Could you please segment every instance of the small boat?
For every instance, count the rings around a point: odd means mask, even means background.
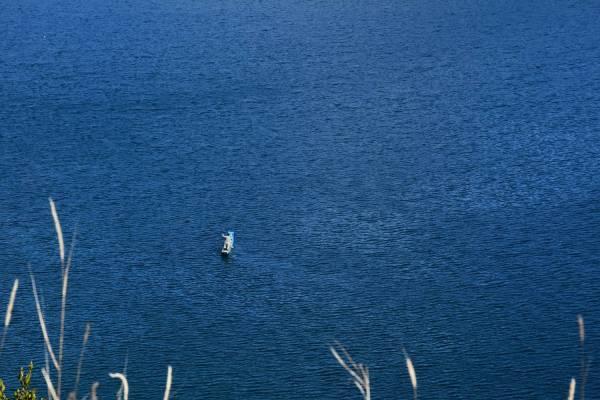
[[[221,255],[223,256],[227,256],[232,252],[234,245],[234,231],[230,231],[226,234],[222,234],[223,239],[224,237],[224,242],[223,247],[221,251]]]

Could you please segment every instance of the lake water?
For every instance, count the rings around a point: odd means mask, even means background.
[[[42,290],[52,338],[57,346],[60,264],[47,197],[55,198],[68,242],[77,228],[67,319],[65,387],[71,389],[85,321],[94,324],[83,368],[81,395],[98,379],[102,398],[112,398],[119,385],[106,374],[127,368],[132,399],[161,398],[168,364],[173,366],[175,399],[359,399],[358,393],[327,347],[339,339],[358,361],[370,366],[374,400],[412,397],[402,349],[411,355],[417,372],[421,399],[565,398],[571,376],[579,379],[578,312],[586,318],[588,353],[600,358],[600,6],[598,2],[518,1],[260,1],[20,0],[0,4],[0,308],[2,315],[14,277],[22,280],[0,367],[0,375],[12,383],[18,366],[33,360],[43,366],[43,347],[26,268],[29,262]],[[236,252],[229,260],[219,257],[222,231],[236,230]],[[593,362],[586,389],[588,399],[600,396],[600,364]]]

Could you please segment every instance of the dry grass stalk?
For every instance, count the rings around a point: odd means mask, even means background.
[[[47,386],[48,390],[49,393],[53,400],[58,400],[58,397],[50,378],[48,374],[48,371],[44,368],[43,367],[41,371]]]
[[[46,371],[47,371],[48,379],[52,382],[51,372],[50,365],[50,359],[48,351],[46,347],[44,347],[44,363]],[[44,313],[46,309],[46,307],[44,299],[43,291],[41,291],[40,299],[41,309]],[[47,398],[51,400],[51,396],[50,391],[47,387]]]
[[[97,388],[99,385],[99,383],[98,382],[94,382],[91,387],[90,393],[82,398],[82,400],[87,400],[88,398],[91,400],[97,400]]]
[[[165,390],[163,400],[168,400],[169,398],[170,391],[172,382],[172,368],[169,364],[167,372],[167,378]]]
[[[579,332],[580,352],[580,399],[583,400],[585,399],[585,386],[587,381],[587,377],[589,368],[589,363],[587,357],[585,346],[585,325],[583,316],[580,313],[577,317],[578,327]]]
[[[128,400],[129,389],[128,382],[125,376],[121,373],[109,373],[109,377],[116,379],[120,379],[121,381],[124,393],[124,400]]]
[[[44,348],[44,352],[45,366],[46,371],[48,371],[49,378],[51,379],[50,373],[49,360],[48,352],[46,348]],[[47,397],[50,398],[50,394],[48,390],[48,392]]]
[[[52,198],[49,198],[50,207],[52,216],[54,221],[56,231],[59,244],[59,253],[61,262],[61,266],[65,267],[64,266],[65,251],[63,237],[62,230],[59,218],[57,213],[55,204]]]
[[[19,284],[19,280],[15,279],[11,292],[7,309],[6,313],[4,326],[2,338],[0,342],[0,352],[2,351],[6,337],[9,325],[11,321],[14,304]]]
[[[42,332],[47,351],[57,371],[60,371],[60,365],[57,360],[55,356],[50,342],[45,323],[39,300],[34,276],[30,270],[30,277],[32,285],[32,288],[36,305],[36,308],[40,325]],[[48,376],[48,371],[46,373]]]
[[[76,375],[75,386],[73,392],[76,398],[80,379],[82,366],[83,362],[84,354],[88,340],[90,335],[91,327],[90,323],[87,323],[86,326],[83,338],[82,348],[81,349],[78,364]]]
[[[62,277],[61,308],[60,324],[59,345],[59,354],[58,361],[61,368],[57,370],[57,388],[59,399],[61,395],[63,351],[64,347],[64,331],[66,311],[66,305],[69,273],[72,262],[73,252],[75,243],[76,231],[73,236],[70,248],[69,255],[66,266],[63,269]]]
[[[341,344],[337,343],[337,346],[344,356],[344,359],[333,346],[330,346],[330,350],[332,354],[337,361],[351,376],[355,385],[359,390],[364,400],[371,400],[370,386],[370,382],[368,368],[362,364],[354,362],[354,361],[350,355]]]
[[[91,400],[97,400],[97,389],[99,385],[99,382],[94,382],[91,388],[91,392],[90,396]]]
[[[572,378],[570,382],[569,391],[568,400],[574,400],[575,390],[576,386],[576,382],[574,378]]]
[[[582,316],[582,315],[579,314],[577,317],[578,322],[579,332],[580,344],[581,342],[582,346],[585,340],[585,331],[584,320]]]
[[[414,399],[417,399],[417,380],[415,370],[412,362],[405,350],[404,352],[406,363],[407,369],[410,377],[411,383],[413,389],[413,393]]]
[[[119,400],[123,400],[123,395],[124,387],[122,383],[121,385],[118,391],[117,390],[116,399]],[[127,376],[128,358],[128,350],[124,361],[124,365],[122,373],[125,376]]]
[[[10,296],[6,314],[4,327],[7,328],[10,324],[13,309],[17,291],[18,289],[19,284],[19,280],[15,279]]]

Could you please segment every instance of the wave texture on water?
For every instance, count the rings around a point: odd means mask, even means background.
[[[173,393],[177,398],[254,399],[354,398],[358,393],[327,349],[337,339],[370,369],[374,399],[412,396],[402,351],[405,347],[415,363],[421,398],[561,398],[579,367],[576,314],[586,317],[589,355],[599,355],[600,175],[600,106],[600,9],[592,3],[392,1],[296,2],[142,1],[23,1],[0,6],[0,263],[0,298],[7,298],[14,277],[23,279],[0,369],[10,383],[17,367],[31,360],[43,366],[42,343],[27,282],[27,266],[30,262],[43,291],[48,316],[59,315],[59,263],[47,196],[56,199],[67,238],[78,229],[67,316],[66,388],[70,388],[85,322],[93,322],[81,387],[100,379],[102,397],[112,396],[118,387],[106,374],[122,368],[126,358],[132,398],[150,398],[162,390],[168,363],[174,367]],[[236,250],[230,259],[220,258],[221,231],[236,231]],[[590,399],[600,392],[598,369],[592,366],[586,389]],[[59,318],[48,317],[50,334],[56,336]]]

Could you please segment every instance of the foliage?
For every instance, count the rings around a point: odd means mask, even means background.
[[[0,400],[37,400],[38,398],[36,393],[36,389],[30,388],[32,373],[33,375],[33,363],[29,363],[28,370],[26,373],[23,367],[21,367],[18,378],[20,386],[14,393],[12,399],[6,395],[6,387],[2,379],[0,379]]]

